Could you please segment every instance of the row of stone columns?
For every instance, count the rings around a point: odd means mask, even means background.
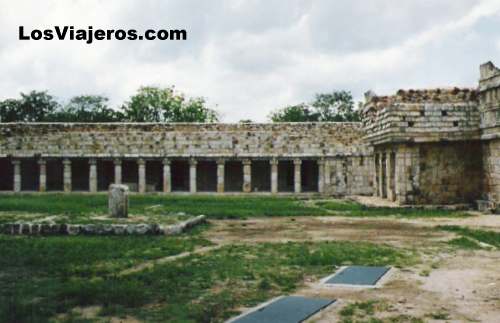
[[[397,161],[395,155],[396,153],[391,150],[386,151],[381,151],[375,154],[375,159],[374,166],[375,164],[374,179],[374,195],[379,197],[386,198],[392,201],[396,201],[395,179],[395,175],[396,165],[393,164]]]
[[[323,194],[325,186],[330,184],[329,176],[324,176],[329,173],[329,165],[323,160],[318,160],[318,192]],[[92,157],[89,161],[89,192],[97,192],[98,188],[97,160]],[[252,163],[250,159],[245,159],[242,161],[243,167],[243,192],[251,192],[252,187],[251,168]],[[72,191],[72,175],[71,160],[63,159],[63,185],[65,193]],[[146,161],[143,159],[138,159],[138,193],[146,193]],[[163,159],[163,192],[169,193],[172,189],[171,184],[171,167],[169,159]],[[197,159],[189,159],[189,190],[192,194],[196,192],[197,164]],[[225,159],[217,159],[217,192],[224,193]],[[42,159],[38,161],[39,169],[39,191],[45,192],[47,187],[47,173],[46,160]],[[294,193],[300,193],[302,188],[301,177],[301,167],[302,161],[299,159],[294,159]],[[270,159],[271,171],[271,193],[278,193],[278,159]],[[13,160],[12,163],[14,167],[14,191],[17,192],[21,191],[21,160]],[[115,184],[122,184],[122,159],[114,159],[114,180]]]

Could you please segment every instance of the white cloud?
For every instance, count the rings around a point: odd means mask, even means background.
[[[389,92],[401,87],[423,87],[449,85],[476,86],[479,64],[486,60],[494,60],[500,49],[498,38],[500,3],[495,0],[472,1],[460,0],[427,1],[423,0],[398,1],[394,0],[360,1],[267,1],[261,0],[239,1],[175,1],[161,2],[150,0],[101,1],[97,0],[51,1],[0,0],[0,98],[15,97],[21,91],[44,88],[63,99],[82,93],[95,93],[108,95],[116,106],[131,96],[140,85],[174,85],[188,95],[205,97],[223,113],[224,121],[235,121],[245,118],[263,121],[273,108],[308,100],[317,92],[338,89],[352,90],[356,98],[361,98],[363,92],[371,88],[379,92]],[[19,24],[31,28],[42,28],[57,25],[93,26],[97,28],[187,28],[189,40],[180,42],[158,41],[102,41],[89,45],[76,41],[18,41],[17,30]]]

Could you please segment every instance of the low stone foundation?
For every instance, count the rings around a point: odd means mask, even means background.
[[[0,226],[0,233],[11,235],[97,235],[101,236],[112,235],[173,235],[180,234],[197,225],[205,222],[206,218],[203,214],[194,218],[182,222],[178,224],[170,225],[148,224],[143,223],[139,224],[66,224],[44,223],[8,223]]]

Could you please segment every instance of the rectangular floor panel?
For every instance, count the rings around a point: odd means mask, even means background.
[[[331,299],[308,298],[297,296],[289,296],[280,298],[258,309],[235,320],[229,322],[236,323],[296,323],[302,322],[324,308],[335,302],[335,300]]]
[[[325,282],[327,284],[334,284],[357,285],[375,285],[382,277],[385,274],[389,271],[390,267],[382,267],[360,266],[348,266]]]

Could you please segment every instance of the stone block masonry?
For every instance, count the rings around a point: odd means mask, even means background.
[[[497,210],[500,203],[500,70],[490,62],[480,66],[479,86],[472,88],[441,88],[417,90],[399,90],[394,95],[380,96],[370,91],[366,93],[361,123],[198,124],[194,123],[163,124],[159,123],[0,123],[0,178],[9,183],[0,186],[1,190],[18,192],[35,190],[43,192],[57,188],[66,192],[107,190],[110,184],[122,184],[139,193],[158,192],[169,194],[174,192],[199,193],[320,194],[330,196],[373,195],[403,204],[473,204],[476,200]]]
[[[45,223],[8,223],[0,225],[0,233],[11,235],[41,235],[45,236],[50,235],[97,235],[101,236],[116,235],[175,235],[180,234],[206,221],[205,215],[200,215],[174,225],[164,225],[143,223],[129,224],[67,224]]]
[[[500,70],[489,62],[480,66],[480,75],[479,88],[458,88],[419,90],[400,90],[393,96],[378,96],[371,92],[367,92],[363,113],[364,140],[372,145],[374,150],[372,174],[374,185],[374,195],[396,201],[401,204],[455,204],[466,203],[492,206],[498,210],[500,193]]]
[[[362,142],[362,128],[360,123],[287,123],[265,124],[207,124],[115,123],[73,124],[63,123],[0,123],[0,159],[10,160],[15,170],[4,176],[12,178],[14,191],[30,191],[33,187],[21,187],[20,183],[33,175],[22,171],[18,163],[34,160],[38,162],[39,185],[37,190],[44,191],[46,178],[44,166],[48,161],[56,161],[61,169],[60,185],[55,185],[66,192],[77,191],[95,192],[107,189],[111,183],[127,185],[131,191],[144,193],[153,191],[167,193],[183,191],[193,193],[225,193],[227,185],[232,192],[277,194],[282,193],[326,194],[335,195],[358,194],[371,194],[369,159],[373,149]],[[291,168],[284,167],[288,161]],[[228,162],[232,167],[225,167]]]

